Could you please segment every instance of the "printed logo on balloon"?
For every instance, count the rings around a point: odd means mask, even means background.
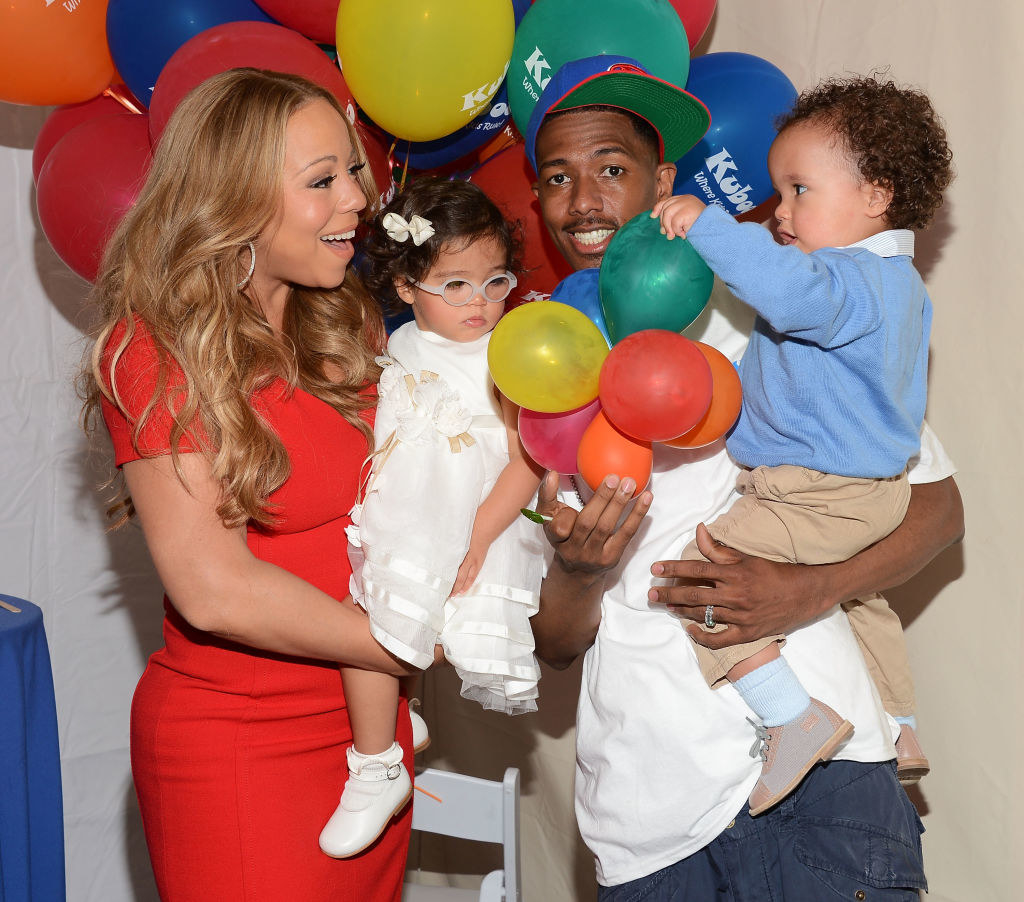
[[[766,164],[768,151],[776,135],[775,120],[790,109],[797,96],[797,90],[783,72],[767,61],[751,54],[732,52],[720,52],[697,57],[692,61],[686,88],[705,103],[711,113],[711,126],[702,140],[677,163],[677,173],[673,187],[673,194],[694,194],[707,204],[719,206],[734,216],[749,214],[775,195]]]

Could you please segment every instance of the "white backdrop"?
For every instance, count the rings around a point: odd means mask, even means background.
[[[1019,560],[1021,492],[1014,463],[1023,435],[1019,416],[1022,254],[1014,240],[1022,233],[1020,44],[1024,34],[1024,8],[1014,0],[990,0],[969,7],[951,0],[723,0],[700,51],[741,50],[772,60],[802,89],[826,74],[889,66],[895,79],[925,87],[947,122],[959,174],[937,223],[919,239],[919,261],[936,305],[928,416],[960,468],[958,480],[967,508],[968,539],[893,597],[905,621],[918,686],[920,731],[934,770],[913,796],[923,816],[931,898],[940,902],[984,902],[1017,898],[1024,882],[1021,759],[1022,595],[1013,565]],[[57,260],[38,228],[31,174],[31,147],[48,110],[0,103],[0,280],[5,327],[0,332],[0,415],[4,446],[0,502],[0,592],[30,599],[43,608],[53,664],[62,748],[69,899],[73,902],[151,902],[155,897],[128,772],[127,727],[131,693],[148,653],[159,644],[160,593],[136,527],[105,535],[98,485],[108,472],[109,454],[102,442],[90,452],[76,424],[78,403],[70,383],[81,353],[87,286]],[[486,717],[461,704],[443,676],[427,685],[427,703],[438,737],[433,759],[488,776],[515,762],[524,768],[524,862],[528,902],[592,897],[592,868],[571,820],[572,726],[576,674],[545,671],[541,713],[511,721]],[[499,761],[473,743],[458,740],[473,734],[504,749]]]

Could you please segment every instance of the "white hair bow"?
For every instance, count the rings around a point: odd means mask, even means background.
[[[404,243],[410,236],[417,247],[435,234],[430,221],[414,214],[408,222],[398,214],[390,212],[382,219],[382,225],[392,239]]]

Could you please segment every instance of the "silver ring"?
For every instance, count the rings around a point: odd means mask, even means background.
[[[712,630],[715,628],[717,624],[714,618],[714,607],[710,604],[706,606],[704,617],[704,623],[707,629]]]

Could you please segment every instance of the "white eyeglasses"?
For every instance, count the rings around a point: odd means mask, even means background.
[[[441,297],[448,304],[455,307],[465,306],[477,293],[490,302],[503,302],[518,283],[513,273],[507,272],[490,277],[480,286],[467,279],[448,279],[442,285],[434,286],[415,281],[411,283],[424,291]]]

